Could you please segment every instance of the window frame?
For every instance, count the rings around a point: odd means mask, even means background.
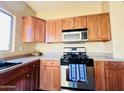
[[[14,29],[14,22],[13,24],[14,20],[14,16],[12,14],[5,10],[0,8],[0,12],[1,12],[7,15],[11,18],[10,25],[10,37],[9,41],[10,39],[9,43],[8,47],[9,46],[8,50],[0,50],[0,52],[11,52],[13,49],[13,38],[14,34],[13,36],[14,31],[13,33]]]

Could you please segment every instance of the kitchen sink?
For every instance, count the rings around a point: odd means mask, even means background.
[[[0,62],[0,70],[3,69],[13,66],[23,63],[21,62]]]

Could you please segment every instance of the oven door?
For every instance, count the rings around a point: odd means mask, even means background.
[[[69,75],[68,71],[69,73],[69,66],[67,65],[61,65],[61,87],[64,88],[68,89],[72,89],[76,90],[74,89],[79,90],[95,90],[95,83],[94,74],[94,70],[93,66],[88,66],[86,67],[87,71],[87,82],[76,82],[68,81]]]
[[[67,79],[67,69],[69,68],[68,65],[61,65],[61,87],[69,87],[69,82],[65,79]]]

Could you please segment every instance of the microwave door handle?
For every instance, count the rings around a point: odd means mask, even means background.
[[[80,31],[80,40],[82,40],[82,33]]]

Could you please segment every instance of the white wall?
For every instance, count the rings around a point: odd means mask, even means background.
[[[86,43],[82,44],[84,43],[80,44],[74,44],[76,43],[72,44],[68,44],[60,43],[49,44],[41,43],[43,44],[40,43],[36,45],[36,49],[40,49],[40,51],[44,52],[42,53],[47,53],[52,52],[59,53],[63,52],[63,48],[66,47],[86,47],[87,51],[87,52],[92,53],[110,53],[106,51],[104,45],[104,43],[100,42],[99,43],[93,42],[89,42],[91,43]]]
[[[56,7],[56,10],[52,11],[48,11],[41,13],[37,13],[37,16],[44,19],[49,20],[50,19],[54,19],[68,17],[72,17],[76,16],[85,15],[97,13],[101,13],[102,7],[101,6],[101,2],[87,2],[89,1],[79,4],[79,6],[76,6],[76,7],[72,5],[71,7],[66,7],[62,9],[57,9]]]
[[[120,1],[118,2],[110,2],[110,10],[111,24],[112,35],[113,49],[113,56],[116,58],[123,58],[124,60],[124,2]]]
[[[0,57],[4,57],[8,56],[17,55],[23,54],[30,53],[34,50],[35,46],[35,44],[33,43],[23,43],[22,40],[22,33],[23,29],[22,16],[30,15],[34,15],[34,17],[36,13],[28,6],[22,1],[0,1],[0,8],[4,9],[11,13],[12,14],[16,17],[16,21],[15,25],[16,23],[15,32],[15,47],[14,45],[15,51],[13,52],[1,53],[0,51]],[[22,48],[22,51],[20,51],[20,48]],[[1,19],[0,21],[2,21]]]

